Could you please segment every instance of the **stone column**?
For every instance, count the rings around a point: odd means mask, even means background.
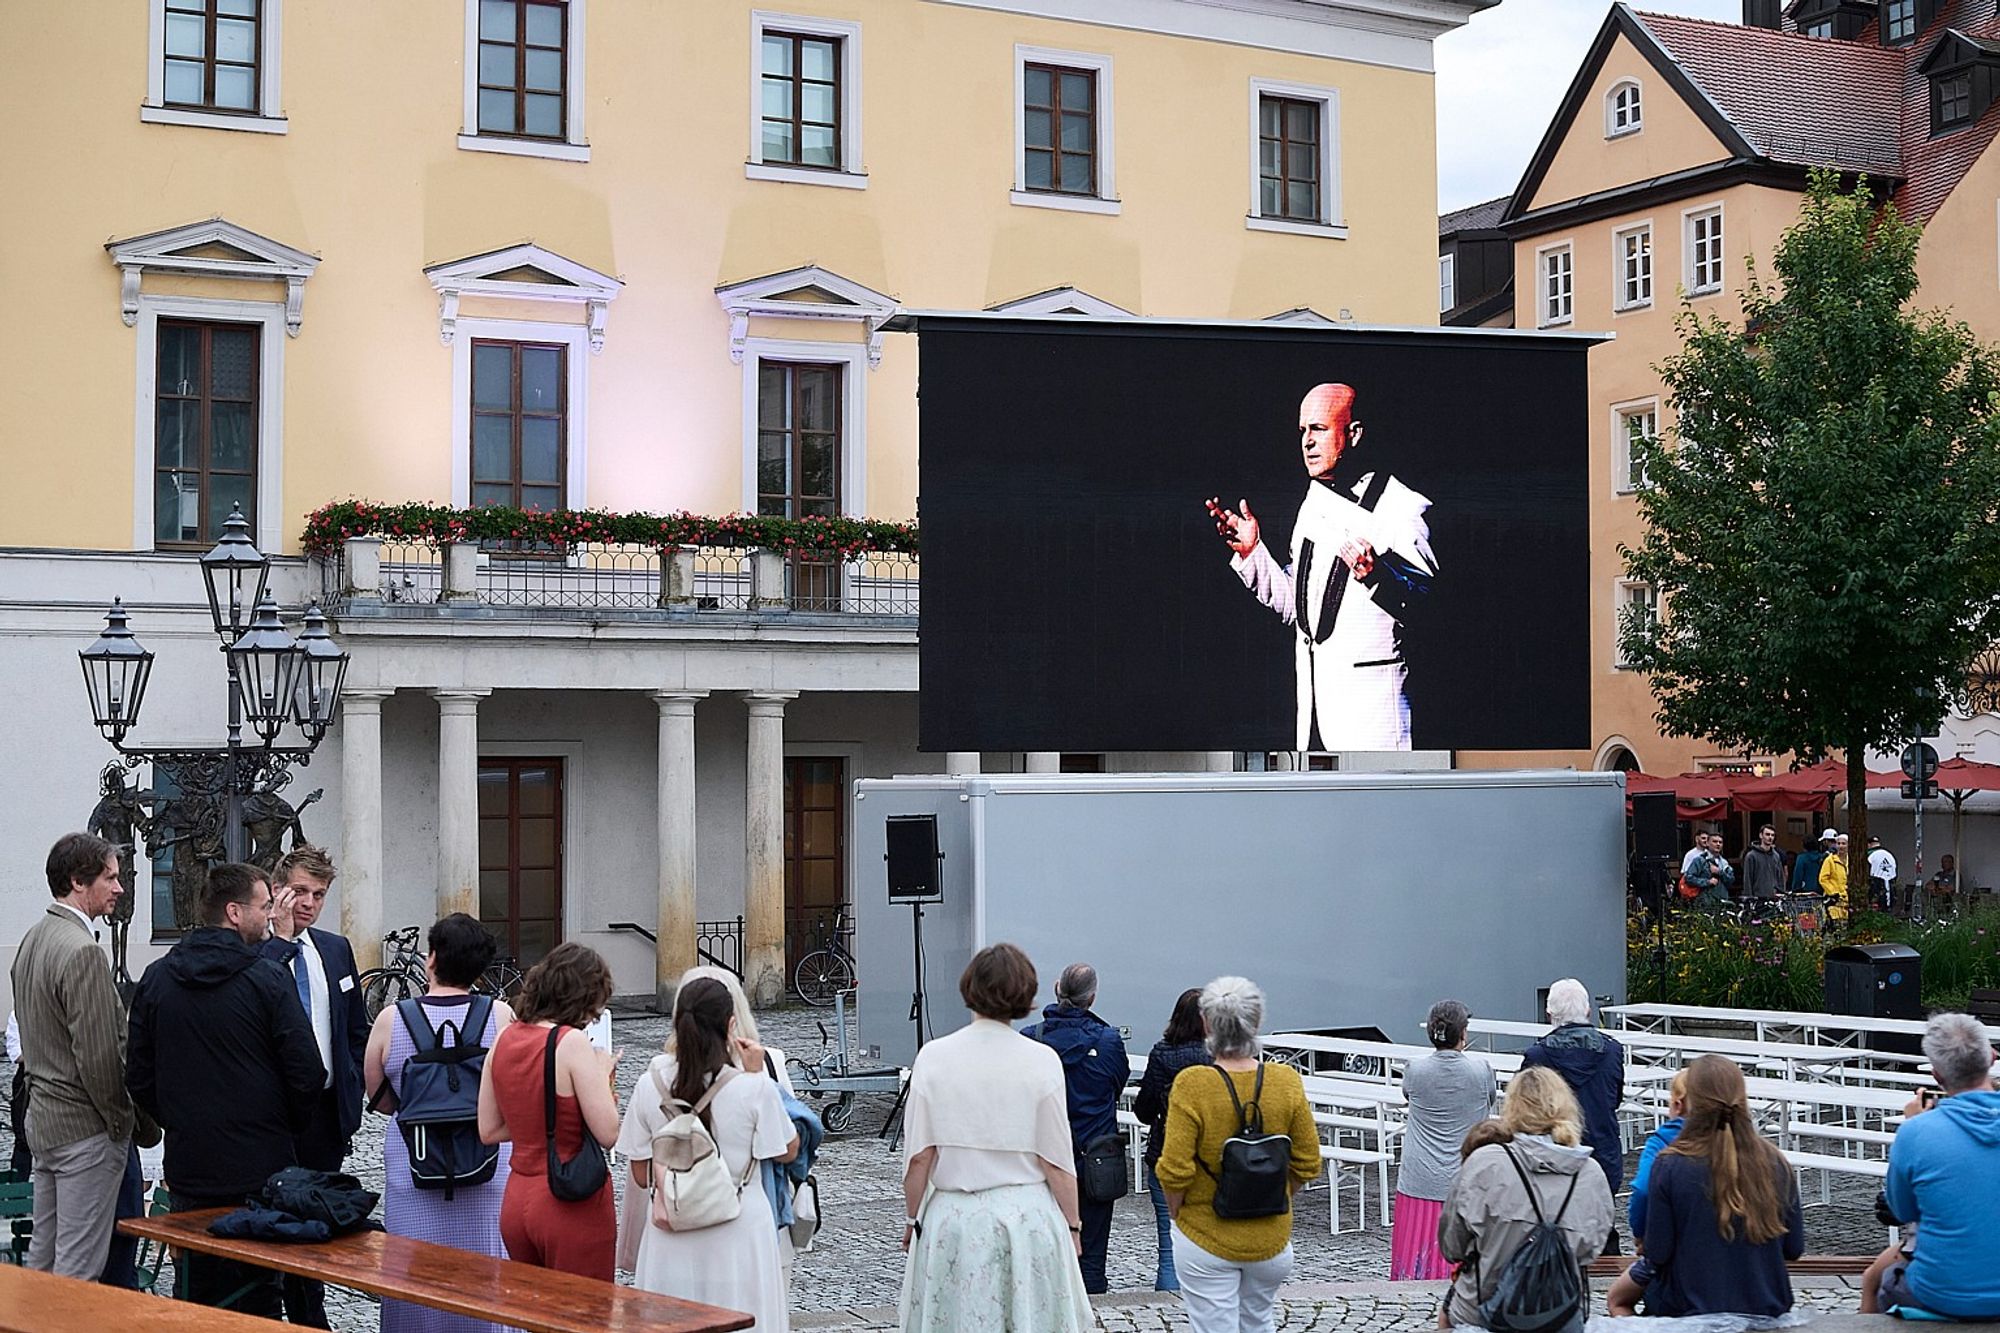
[[[492,692],[486,689],[437,689],[431,691],[439,706],[439,785],[437,913],[440,917],[457,911],[477,917],[479,913],[478,778],[478,701]]]
[[[1028,773],[1060,773],[1060,752],[1026,752],[1024,770]]]
[[[784,744],[783,719],[785,704],[798,696],[795,692],[752,692],[745,695],[748,709],[744,986],[754,1006],[770,1006],[784,997],[784,828],[783,824]]]
[[[342,932],[353,945],[357,968],[364,970],[380,965],[384,920],[382,897],[382,821],[381,707],[389,689],[353,689],[342,691],[340,720],[342,767],[342,827],[339,857]]]
[[[981,771],[981,752],[948,752],[945,757],[945,772],[949,775],[978,775]]]
[[[695,706],[706,691],[660,691],[650,694],[659,711],[657,780],[658,898],[656,965],[656,1002],[661,1012],[669,1012],[679,976],[697,961],[695,928],[697,914],[696,843]]]

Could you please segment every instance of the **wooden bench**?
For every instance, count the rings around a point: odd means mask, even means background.
[[[176,1248],[219,1257],[537,1333],[720,1333],[752,1327],[752,1315],[667,1297],[593,1279],[375,1231],[353,1233],[324,1243],[279,1243],[229,1239],[209,1235],[207,1226],[230,1209],[210,1209],[119,1221],[119,1231]],[[93,1332],[118,1326],[108,1322],[90,1325]],[[48,1324],[22,1326],[47,1333]],[[206,1323],[187,1327],[221,1327]]]
[[[1874,1260],[1874,1256],[1807,1255],[1795,1260],[1788,1260],[1786,1265],[1789,1273],[1795,1276],[1852,1276],[1862,1274]],[[1588,1276],[1592,1278],[1616,1278],[1636,1259],[1628,1254],[1593,1258],[1588,1267]]]
[[[220,1311],[181,1302],[163,1300],[147,1294],[0,1264],[0,1333],[135,1333],[270,1333],[272,1322],[232,1311]]]

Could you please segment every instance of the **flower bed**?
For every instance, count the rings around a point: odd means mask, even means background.
[[[787,518],[746,514],[711,517],[682,512],[659,514],[580,510],[532,511],[500,506],[462,508],[418,502],[388,505],[362,500],[343,500],[324,505],[308,514],[302,544],[308,555],[334,555],[347,538],[366,536],[441,546],[468,541],[520,541],[553,544],[632,544],[669,548],[690,547],[759,548],[807,551],[851,557],[874,552],[917,553],[919,531],[915,523],[855,518]]]
[[[1658,940],[1651,919],[1636,914],[1628,921],[1627,988],[1630,1001],[1806,1011],[1819,1011],[1824,1004],[1823,965],[1825,950],[1835,944],[1907,943],[1922,955],[1922,1000],[1932,1010],[1964,1008],[1972,989],[2000,987],[2000,910],[1989,908],[1937,922],[1910,922],[1875,913],[1860,913],[1840,936],[1799,931],[1794,920],[1740,921],[1731,916],[1690,909],[1673,911],[1665,930],[1666,964],[1663,974],[1658,955]]]

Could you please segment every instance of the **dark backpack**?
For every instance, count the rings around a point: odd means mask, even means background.
[[[1248,1112],[1236,1093],[1230,1074],[1214,1065],[1223,1080],[1238,1119],[1237,1132],[1223,1143],[1219,1172],[1209,1172],[1217,1182],[1211,1208],[1219,1219],[1248,1219],[1281,1215],[1289,1212],[1290,1194],[1288,1183],[1292,1145],[1288,1135],[1265,1134],[1260,1103],[1265,1066],[1260,1062]]]
[[[434,1033],[418,999],[400,1000],[396,1009],[416,1048],[403,1067],[399,1082],[397,1120],[407,1146],[412,1181],[417,1189],[442,1190],[449,1202],[458,1186],[475,1186],[490,1181],[496,1173],[499,1147],[481,1143],[478,1126],[478,1102],[481,1076],[488,1051],[477,1039],[483,1035],[492,1004],[491,996],[473,995],[462,1023],[446,1020]],[[441,1039],[448,1031],[453,1041],[447,1046]]]
[[[1580,1266],[1558,1226],[1575,1191],[1578,1176],[1574,1175],[1555,1218],[1544,1220],[1535,1189],[1510,1146],[1501,1145],[1525,1188],[1536,1219],[1535,1227],[1502,1267],[1492,1295],[1480,1303],[1481,1324],[1493,1333],[1554,1333],[1583,1316],[1584,1290]],[[1589,1162],[1582,1169],[1595,1169]]]

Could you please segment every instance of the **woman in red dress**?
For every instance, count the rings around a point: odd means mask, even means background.
[[[588,1199],[572,1202],[556,1199],[548,1184],[545,1066],[551,1030],[562,1030],[555,1049],[555,1148],[566,1162],[584,1149],[586,1133],[605,1149],[615,1143],[621,1123],[613,1079],[618,1053],[594,1049],[582,1029],[602,1012],[614,991],[611,973],[601,956],[586,946],[564,942],[529,971],[515,1005],[519,1019],[500,1034],[485,1062],[479,1101],[480,1135],[486,1143],[512,1142],[512,1165],[500,1213],[501,1236],[512,1260],[613,1282],[616,1226],[610,1182]]]

